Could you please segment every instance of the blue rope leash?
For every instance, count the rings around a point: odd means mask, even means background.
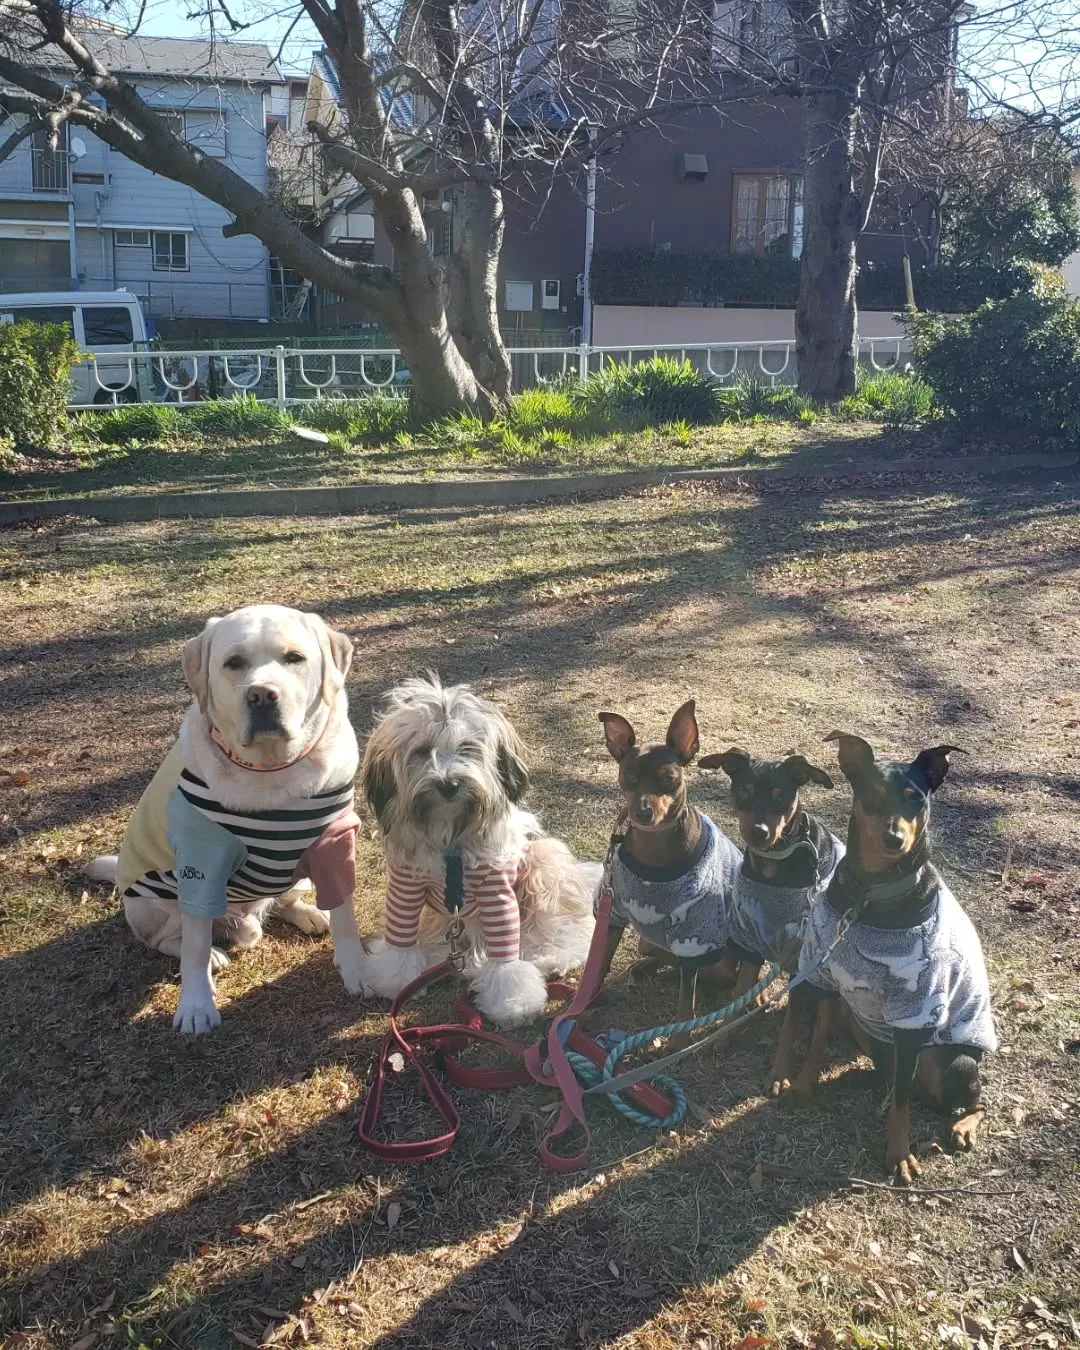
[[[720,1008],[692,1019],[643,1030],[618,1039],[611,1048],[601,1069],[581,1055],[567,1050],[566,1055],[577,1076],[587,1089],[595,1089],[614,1077],[620,1058],[655,1040],[693,1032],[728,1020],[742,1011],[770,986],[781,972],[779,964],[773,964],[759,981],[743,995]],[[674,1110],[662,1119],[633,1107],[618,1091],[606,1094],[617,1111],[633,1123],[646,1128],[661,1129],[676,1126],[684,1120],[688,1107],[687,1096],[680,1083],[664,1075],[658,1074],[648,1080],[653,1086],[668,1093],[674,1101]]]

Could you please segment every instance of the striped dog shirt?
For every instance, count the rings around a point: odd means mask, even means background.
[[[291,799],[277,809],[245,812],[219,803],[206,783],[185,767],[179,744],[172,749],[140,801],[126,831],[117,869],[117,884],[122,896],[178,902],[182,911],[199,917],[224,918],[229,903],[251,904],[285,895],[302,876],[312,878],[319,907],[328,910],[352,900],[355,884],[354,842],[359,820],[353,808],[354,792],[351,782],[307,798]]]
[[[512,962],[520,957],[520,916],[516,885],[524,866],[524,858],[513,858],[490,862],[465,862],[463,869],[465,917],[479,916],[487,957],[494,962]],[[441,910],[445,907],[445,878],[394,860],[388,863],[389,879],[386,912],[386,941],[389,946],[400,949],[414,948],[418,939],[420,916],[425,904]]]

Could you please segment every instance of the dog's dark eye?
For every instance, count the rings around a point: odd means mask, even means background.
[[[295,651],[290,651],[285,653],[282,659],[283,663],[288,664],[297,664],[306,662],[306,658],[302,653]]]
[[[239,671],[245,668],[247,663],[243,657],[238,655],[232,655],[224,663],[224,668],[233,671]]]

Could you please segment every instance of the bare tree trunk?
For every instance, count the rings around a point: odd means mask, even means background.
[[[468,408],[484,411],[486,399],[482,385],[450,328],[445,292],[435,260],[430,256],[420,203],[411,191],[375,193],[374,208],[394,247],[403,296],[402,311],[393,329],[412,378],[411,405],[414,419],[425,423]]]
[[[861,225],[862,204],[855,185],[855,141],[858,113],[854,98],[830,92],[806,99],[807,147],[804,194],[804,239],[799,293],[795,317],[796,345],[800,393],[821,402],[835,402],[855,391],[857,318],[855,297],[856,247]]]
[[[502,193],[496,187],[472,184],[460,191],[461,206],[455,216],[456,239],[450,273],[452,329],[459,348],[486,392],[493,411],[508,404],[512,379],[510,361],[501,337],[497,304],[497,272],[504,231],[504,211]]]

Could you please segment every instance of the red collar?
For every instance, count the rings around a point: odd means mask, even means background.
[[[266,766],[254,764],[243,759],[234,752],[214,726],[210,724],[210,735],[214,742],[230,761],[240,767],[254,772],[277,772],[291,767],[305,758],[314,750],[321,740],[329,723],[330,715],[328,714],[317,736],[307,744],[299,754],[286,763]]]

